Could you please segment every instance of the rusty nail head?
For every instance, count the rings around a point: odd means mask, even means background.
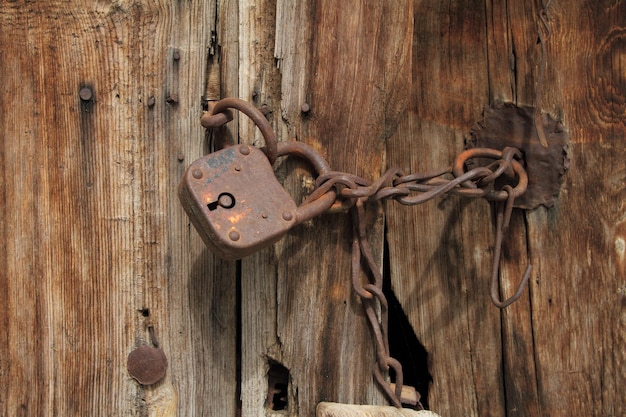
[[[88,101],[92,99],[93,95],[92,89],[88,87],[84,87],[79,91],[79,95],[82,101]]]
[[[243,155],[249,155],[250,153],[250,149],[247,145],[243,145],[238,149],[240,149],[240,153]]]
[[[179,162],[183,162],[185,158],[184,154],[181,152],[182,153],[178,153],[177,158]]]
[[[180,52],[178,51],[174,51],[173,55],[173,59],[176,61],[180,60],[181,56],[180,57]]]
[[[168,364],[167,358],[161,349],[148,346],[140,346],[132,351],[129,355],[127,361],[127,368],[130,375],[142,385],[151,385],[161,380],[165,375]]]
[[[201,179],[203,176],[203,172],[199,169],[194,169],[192,172],[192,176],[197,179]]]
[[[149,107],[153,107],[155,105],[156,101],[154,96],[150,96],[148,100],[147,104]]]
[[[166,102],[170,104],[178,103],[178,95],[176,94],[171,94],[166,98]]]
[[[283,212],[282,214],[282,218],[286,221],[291,221],[293,218],[293,216],[291,212]]]
[[[301,107],[301,111],[304,113],[308,113],[310,110],[310,105],[307,103],[303,103]]]

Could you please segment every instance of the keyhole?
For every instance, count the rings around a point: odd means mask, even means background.
[[[216,201],[212,202],[207,205],[210,211],[216,210],[219,205],[223,208],[228,209],[235,207],[235,197],[231,194],[226,192],[222,192],[218,197]]]

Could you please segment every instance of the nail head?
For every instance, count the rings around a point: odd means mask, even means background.
[[[87,87],[83,87],[79,92],[79,95],[82,101],[88,101],[92,99],[93,95],[93,93],[91,89]]]
[[[127,359],[127,369],[130,375],[142,385],[151,385],[161,380],[165,376],[168,364],[167,357],[161,349],[143,345],[133,350],[129,355]]]

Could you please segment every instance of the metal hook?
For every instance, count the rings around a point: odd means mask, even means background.
[[[504,230],[508,228],[512,212],[514,199],[513,190],[511,186],[507,185],[502,188],[509,194],[505,204],[497,204],[496,223],[496,234],[495,251],[492,269],[491,284],[491,299],[494,305],[501,309],[506,308],[520,297],[526,286],[532,271],[532,265],[528,265],[516,291],[513,296],[501,302],[498,291],[499,266],[501,255],[502,243]]]

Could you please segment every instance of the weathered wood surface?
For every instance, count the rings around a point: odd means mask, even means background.
[[[547,67],[543,92],[543,108],[563,120],[573,143],[573,162],[555,207],[516,213],[507,238],[500,285],[510,295],[528,262],[534,266],[529,292],[501,315],[488,301],[489,264],[493,248],[492,210],[484,201],[464,202],[452,198],[411,210],[393,205],[387,205],[392,279],[397,294],[432,359],[433,386],[429,404],[441,415],[503,416],[624,415],[626,366],[624,350],[625,326],[624,259],[625,125],[623,53],[626,3],[622,2],[553,1],[548,10],[552,35],[547,42]],[[414,73],[410,111],[393,138],[388,141],[387,161],[409,170],[422,170],[447,163],[462,146],[464,135],[481,116],[481,107],[501,100],[524,105],[535,105],[540,52],[537,42],[539,2],[470,1],[451,4],[436,2],[415,3]]]
[[[123,0],[93,1],[0,2],[0,91],[0,242],[0,415],[273,415],[286,413],[266,409],[268,363],[281,362],[290,371],[287,416],[313,416],[318,401],[386,404],[370,377],[374,353],[361,308],[348,283],[350,226],[347,215],[330,214],[298,227],[275,246],[237,263],[217,261],[205,248],[177,202],[176,187],[186,165],[209,150],[199,123],[202,97],[236,96],[254,102],[263,110],[283,141],[296,137],[326,154],[332,167],[374,179],[389,165],[413,172],[448,165],[463,146],[463,139],[486,105],[499,101],[535,105],[540,47],[536,42],[540,2],[475,1],[299,2],[285,0],[157,2]],[[493,244],[493,214],[489,203],[452,198],[412,208],[386,203],[386,232],[381,211],[377,212],[369,234],[381,257],[384,237],[388,238],[392,287],[430,356],[433,381],[428,404],[441,416],[625,415],[626,339],[625,113],[626,4],[620,0],[568,2],[553,0],[549,9],[551,30],[542,107],[563,120],[573,143],[571,168],[555,207],[516,213],[506,239],[502,273],[502,290],[509,295],[528,261],[535,266],[528,293],[502,314],[488,302],[488,280]],[[147,325],[153,325],[170,362],[165,381],[142,388],[125,371],[126,356],[135,347],[148,342]],[[307,166],[290,160],[279,162],[278,176],[298,200],[312,189]],[[228,124],[235,140],[262,145],[262,138],[243,117]],[[84,101],[77,94],[85,86],[92,88],[94,98]]]
[[[390,126],[399,116],[406,102],[401,91],[407,73],[412,31],[412,14],[392,3],[322,1],[314,3],[280,1],[251,3],[240,9],[240,73],[245,75],[240,81],[240,97],[253,101],[264,111],[283,140],[297,138],[325,154],[331,166],[371,178],[377,177],[384,168],[384,145]],[[288,415],[314,416],[316,404],[321,400],[385,404],[384,399],[372,381],[373,346],[359,301],[353,295],[349,278],[351,231],[348,214],[323,216],[299,226],[278,245],[242,261],[242,411],[244,416],[258,416],[266,412],[267,370],[269,361],[279,362],[291,371]],[[313,183],[308,167],[290,159],[280,166],[279,175],[296,199],[309,193]],[[370,236],[381,255],[383,238],[382,220],[380,216],[373,223]],[[242,140],[251,141],[255,133],[249,122],[240,119]],[[301,111],[304,104],[309,106],[309,112]],[[255,140],[262,141],[257,131]]]
[[[235,266],[214,260],[192,229],[178,202],[175,189],[187,163],[206,152],[199,120],[206,79],[207,54],[216,25],[215,4],[208,1],[177,2],[163,1],[50,1],[40,2],[0,1],[0,48],[7,57],[0,64],[0,89],[4,98],[0,104],[0,243],[0,414],[5,416],[156,415],[209,415],[216,407],[225,415],[235,415],[235,343],[236,339]],[[150,387],[141,387],[126,373],[126,357],[135,347],[148,342],[147,325],[153,325],[170,364],[165,380]],[[94,97],[83,102],[78,94],[84,86],[91,87]],[[178,103],[165,100],[176,95]]]

